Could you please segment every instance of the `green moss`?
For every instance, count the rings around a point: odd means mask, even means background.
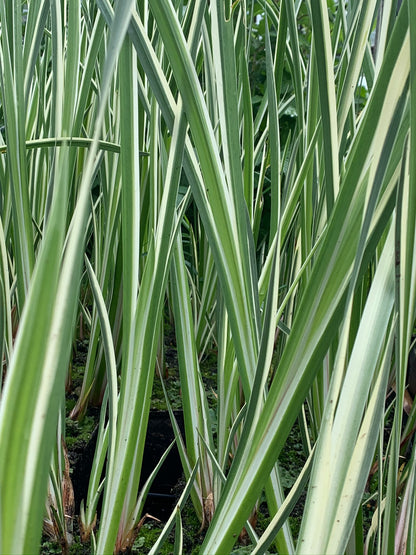
[[[170,367],[166,369],[165,376],[163,376],[163,382],[168,394],[169,401],[173,410],[182,409],[182,401],[180,387],[180,381],[177,368]],[[166,402],[160,377],[156,374],[154,379],[151,403],[151,409],[156,410],[167,410]]]
[[[43,555],[62,554],[62,550],[61,546],[58,542],[46,540],[42,542],[40,551],[41,555]]]
[[[92,416],[85,416],[82,421],[74,421],[69,418],[66,419],[66,443],[69,450],[75,449],[76,447],[85,445],[88,442],[97,423],[97,418]]]
[[[44,539],[41,544],[40,555],[53,555],[57,554],[62,555],[62,548],[59,542]],[[73,542],[69,548],[68,555],[91,555],[91,547],[89,543],[84,544],[80,542],[79,537],[75,537]]]
[[[163,527],[163,523],[156,523],[151,521],[144,524],[140,530],[139,534],[133,546],[131,554],[135,555],[141,555],[149,552],[157,540]],[[172,555],[174,545],[170,535],[167,541],[163,544],[159,553],[162,555]]]
[[[193,555],[198,555],[205,533],[205,531],[201,531],[201,524],[195,512],[191,499],[188,499],[182,512],[183,536],[184,552]]]
[[[81,543],[78,539],[78,541],[74,541],[74,543],[70,546],[69,555],[89,555],[91,552],[91,547],[89,543],[85,543],[85,544]]]

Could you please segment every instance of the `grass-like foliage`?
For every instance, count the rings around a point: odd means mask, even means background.
[[[413,0],[393,1],[193,0],[82,0],[4,0],[0,5],[0,351],[2,363],[0,398],[0,553],[38,553],[42,528],[68,549],[73,533],[73,502],[65,435],[65,388],[68,384],[73,347],[80,336],[89,338],[82,385],[70,418],[82,419],[91,403],[102,407],[88,493],[78,517],[81,537],[97,555],[130,550],[143,524],[143,506],[156,471],[139,490],[155,373],[163,380],[163,330],[174,329],[184,422],[182,435],[166,395],[185,478],[176,508],[149,552],[157,553],[173,528],[175,554],[183,550],[182,510],[189,498],[205,533],[200,554],[230,554],[240,533],[253,553],[416,553],[415,487],[416,456],[412,441],[416,417],[408,389],[408,359],[415,327],[416,287],[416,8]],[[303,439],[304,459],[288,489],[277,461],[295,422]],[[307,494],[299,534],[294,538],[287,518],[304,490]],[[254,528],[259,500],[266,499],[271,524],[260,533]],[[215,355],[215,392],[203,384],[203,359]],[[363,516],[370,480],[373,486],[373,514]]]

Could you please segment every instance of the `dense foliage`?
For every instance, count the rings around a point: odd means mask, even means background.
[[[183,425],[179,425],[165,392],[185,478],[174,510],[149,553],[157,553],[174,528],[174,553],[183,552],[182,510],[190,501],[205,533],[199,552],[208,555],[230,553],[240,534],[251,553],[415,553],[415,448],[413,442],[416,415],[407,372],[415,326],[416,196],[416,4],[412,1],[192,0],[82,0],[4,0],[0,5],[0,317],[2,372],[0,396],[0,553],[37,553],[43,532],[59,540],[65,553],[72,540],[75,516],[66,441],[66,417],[82,422],[91,405],[100,408],[99,424],[88,489],[79,517],[80,538],[97,554],[128,551],[140,535],[145,500],[155,473],[141,485],[145,440],[155,381],[165,391],[166,333],[173,333]],[[295,424],[302,441],[303,454],[289,483],[277,461]],[[87,351],[76,402],[68,415],[65,396],[74,395],[70,369],[81,344]],[[300,533],[294,536],[287,517],[306,490]],[[259,538],[255,528],[257,508],[263,499],[271,520]],[[203,362],[208,356],[215,369],[207,383]]]

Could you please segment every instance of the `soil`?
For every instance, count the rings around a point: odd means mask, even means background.
[[[178,499],[178,493],[174,491],[183,474],[182,466],[177,447],[174,445],[163,464],[156,477],[147,498],[143,511],[163,521],[169,517]],[[141,477],[141,487],[152,472],[167,448],[174,439],[174,433],[168,411],[150,411],[148,427],[146,439]],[[182,411],[177,410],[173,413],[184,436],[183,415]]]
[[[182,468],[178,450],[174,445],[163,464],[154,481],[143,511],[149,513],[163,521],[170,514],[177,499],[177,495],[171,492],[182,475]],[[168,411],[150,411],[148,428],[145,446],[140,486],[141,487],[154,469],[165,451],[174,438],[174,434]],[[75,513],[79,514],[80,501],[87,498],[89,478],[96,446],[98,426],[96,426],[90,439],[80,453],[69,452],[73,462],[72,478],[75,500]],[[183,412],[176,410],[174,414],[183,434]]]
[[[143,524],[131,554],[143,554],[148,552],[159,535],[162,527],[171,514],[184,486],[182,467],[177,447],[174,445],[158,473],[147,497],[143,513],[148,514],[161,522],[150,519]],[[81,500],[87,497],[89,478],[96,446],[100,408],[89,406],[86,415],[80,423],[67,419],[66,426],[66,436],[75,501],[75,516],[79,514]],[[140,488],[157,465],[161,457],[174,438],[171,421],[165,403],[160,379],[156,374],[153,387],[152,409],[150,413],[144,453]],[[171,404],[174,408],[174,414],[183,435],[184,428],[180,389],[174,336],[166,333],[163,365],[164,371],[163,379],[168,390]],[[280,461],[283,479],[283,486],[287,491],[292,486],[304,461],[303,448],[299,430],[295,428],[289,439]],[[184,553],[197,554],[204,535],[189,499],[182,513],[184,544]],[[73,362],[72,381],[68,388],[67,399],[67,413],[69,414],[77,399],[81,384],[88,344],[84,341],[78,343]],[[211,411],[215,411],[216,400],[215,389],[216,353],[211,353],[203,362],[201,369]],[[69,550],[69,555],[85,555],[90,552],[90,546],[80,544],[77,516],[74,523],[74,542]],[[296,538],[298,532],[304,503],[303,497],[295,508],[290,519],[291,528]],[[260,504],[257,525],[259,534],[263,531],[269,522],[267,506],[264,502]],[[62,553],[60,544],[43,539],[41,554]],[[172,534],[160,553],[172,553],[174,539]],[[237,545],[233,553],[238,554],[249,553],[253,547]],[[102,507],[98,505],[98,520]]]

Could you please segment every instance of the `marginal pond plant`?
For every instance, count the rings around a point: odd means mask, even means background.
[[[408,390],[409,354],[414,349],[416,292],[416,9],[414,1],[336,0],[114,0],[4,0],[0,5],[0,352],[2,362],[0,400],[0,553],[39,553],[42,529],[58,539],[67,553],[78,515],[81,537],[97,555],[131,550],[144,522],[143,505],[159,466],[143,486],[141,479],[147,427],[155,377],[162,383],[170,409],[164,366],[164,330],[174,330],[184,424],[182,432],[170,410],[185,479],[176,506],[149,553],[156,553],[174,529],[174,552],[183,552],[182,510],[190,498],[204,534],[199,553],[208,555],[231,553],[240,536],[251,553],[415,553],[415,409]],[[64,416],[82,420],[91,404],[101,408],[88,491],[79,514],[74,516]],[[303,441],[304,456],[289,489],[277,461],[295,422]],[[65,394],[70,385],[71,357],[79,339],[89,339],[85,367],[75,406],[66,415]],[[288,517],[302,493],[306,492],[299,533],[294,538]],[[256,528],[256,509],[263,498],[271,521],[265,530]],[[202,372],[205,358],[215,359],[214,387],[208,388]]]

